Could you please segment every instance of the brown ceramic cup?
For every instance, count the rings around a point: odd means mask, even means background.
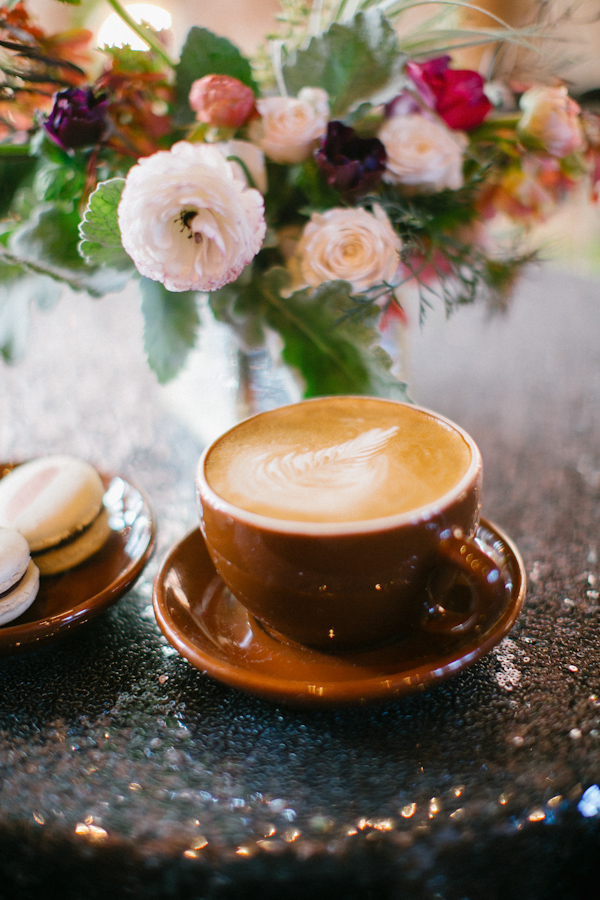
[[[337,650],[378,646],[418,629],[450,637],[476,628],[503,600],[506,590],[500,570],[474,539],[479,519],[482,472],[481,454],[472,438],[458,426],[437,414],[412,405],[366,397],[332,397],[310,400],[254,416],[236,425],[207,448],[197,465],[196,486],[201,530],[214,565],[226,585],[244,606],[267,629],[308,646]],[[309,469],[309,485],[302,483],[298,496],[308,498],[301,510],[262,507],[263,489],[280,491],[284,508],[296,490],[287,483],[288,475],[304,479]],[[355,517],[352,495],[348,506],[330,499],[355,490],[376,505]],[[425,501],[405,510],[398,483],[418,483],[417,496]],[[418,476],[398,475],[394,466],[405,458],[420,460]],[[461,454],[458,466],[436,482],[452,447]],[[238,481],[234,491],[218,480],[238,468]],[[244,500],[246,485],[256,487],[254,500]],[[422,437],[421,428],[433,429],[433,439]],[[379,464],[382,447],[391,461]],[[330,498],[330,466],[335,490]],[[405,447],[404,432],[413,434]],[[341,471],[350,458],[350,470]]]

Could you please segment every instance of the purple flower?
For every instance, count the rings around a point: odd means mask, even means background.
[[[97,144],[103,137],[107,130],[106,113],[109,101],[106,94],[95,95],[91,89],[70,88],[57,93],[53,109],[44,125],[46,132],[55,143],[64,150],[80,148]]]
[[[381,141],[377,138],[360,138],[352,128],[338,121],[333,121],[328,124],[326,137],[321,147],[315,154],[315,159],[328,184],[336,189],[346,198],[352,199],[375,190],[379,184],[386,164],[386,151]]]

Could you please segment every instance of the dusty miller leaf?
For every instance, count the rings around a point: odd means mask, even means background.
[[[144,318],[144,344],[150,368],[154,371],[160,383],[165,383],[175,377],[182,368],[189,352],[195,344],[197,331],[200,322],[195,292],[169,292],[163,284],[143,277],[140,282],[142,297],[142,311]]]
[[[123,249],[118,222],[117,211],[125,181],[121,178],[115,178],[99,184],[90,197],[83,219],[79,225],[80,242],[78,246],[79,253],[89,265],[111,265],[118,269],[134,269],[132,261]]]
[[[388,85],[392,86],[401,79],[401,70],[407,56],[400,50],[397,36],[393,28],[383,15],[375,9],[357,15],[349,25],[333,24],[325,34],[312,38],[306,49],[297,51],[294,60],[284,66],[283,73],[289,92],[296,95],[303,86],[321,87],[329,93],[332,116],[343,116],[351,106],[359,101],[368,99]]]
[[[129,277],[129,272],[119,271],[110,266],[93,267],[86,264],[78,252],[79,230],[79,215],[68,206],[62,208],[51,204],[44,204],[37,207],[27,221],[12,233],[6,248],[0,248],[0,260],[10,265],[18,265],[33,273],[45,275],[69,285],[75,290],[87,291],[94,297],[122,289]]]
[[[392,359],[378,344],[380,334],[375,325],[380,311],[371,304],[362,303],[351,295],[351,286],[345,282],[329,282],[313,291],[304,289],[285,296],[289,289],[289,274],[283,268],[275,268],[238,289],[233,284],[217,298],[209,296],[210,303],[217,317],[233,326],[247,345],[249,337],[254,339],[254,346],[262,335],[263,323],[278,332],[284,343],[282,355],[285,362],[299,370],[305,381],[305,396],[352,393],[370,394],[402,400],[407,400],[406,386],[391,373]]]

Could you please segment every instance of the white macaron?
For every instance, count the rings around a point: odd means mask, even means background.
[[[89,463],[72,456],[58,455],[39,458],[19,465],[0,480],[0,526],[16,529],[26,538],[33,558],[42,575],[55,574],[78,565],[98,550],[106,541],[110,533],[108,514],[103,505],[104,486],[98,473]]]
[[[25,538],[17,531],[12,529],[0,528],[0,626],[18,617],[27,610],[37,596],[39,585],[39,570],[31,559],[29,546]]]

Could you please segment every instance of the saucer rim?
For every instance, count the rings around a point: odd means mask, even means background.
[[[178,629],[170,614],[167,601],[166,576],[180,552],[183,544],[196,536],[205,541],[198,527],[191,529],[170,548],[155,577],[153,587],[153,607],[156,620],[165,638],[194,668],[229,686],[260,698],[292,705],[353,705],[392,700],[427,688],[467,668],[484,656],[508,634],[521,611],[526,593],[526,571],[521,555],[512,539],[500,528],[482,516],[479,526],[489,530],[502,541],[506,549],[506,559],[511,558],[514,584],[510,596],[484,633],[484,639],[479,642],[464,640],[462,644],[463,650],[458,654],[450,649],[437,661],[403,670],[400,658],[397,672],[392,675],[377,675],[321,682],[319,688],[305,680],[292,680],[258,672],[218,658],[208,652],[205,643],[202,649]],[[313,655],[320,652],[294,643],[293,648]],[[356,654],[344,654],[349,659]]]
[[[141,496],[148,519],[148,540],[144,548],[120,570],[118,575],[100,590],[57,614],[14,625],[8,623],[0,628],[0,657],[15,656],[37,649],[64,637],[73,629],[85,624],[116,603],[137,581],[150,559],[156,547],[157,524],[152,504],[146,492],[128,478],[116,472],[108,472],[98,470],[106,491],[115,478],[121,479],[127,486]],[[0,461],[0,471],[16,467],[24,461],[16,460],[10,462]],[[41,579],[70,578],[70,569],[57,575],[40,577]]]

